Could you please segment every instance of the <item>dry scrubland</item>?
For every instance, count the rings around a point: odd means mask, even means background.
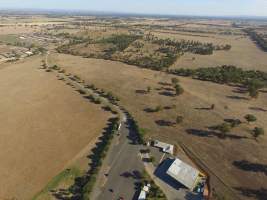
[[[173,76],[167,75],[162,73],[138,68],[117,62],[89,59],[63,54],[55,54],[52,60],[61,67],[65,68],[68,73],[76,74],[89,83],[94,83],[97,87],[111,91],[121,99],[121,104],[125,106],[137,119],[141,127],[146,129],[149,136],[165,140],[173,143],[181,141],[194,150],[209,167],[228,184],[234,188],[237,188],[238,193],[247,189],[258,190],[265,187],[267,183],[266,171],[262,170],[267,163],[266,155],[267,141],[267,137],[264,136],[257,142],[253,139],[248,131],[256,126],[267,128],[266,120],[267,120],[266,110],[267,100],[267,94],[262,92],[257,100],[252,100],[246,99],[248,94],[239,94],[234,91],[238,88],[195,80],[188,78],[180,78],[181,84],[186,91],[183,95],[176,97],[165,96],[164,93],[169,91],[171,87],[158,84],[161,82],[166,82],[170,83]],[[239,127],[233,129],[225,139],[221,139],[215,134],[207,129],[208,127],[222,123],[224,119],[233,118],[241,119],[244,122],[243,116],[249,113],[253,114],[258,118],[257,122],[250,125],[244,123]],[[173,127],[168,127],[157,125],[154,121],[161,120],[174,121],[177,115],[184,116],[184,122],[180,125]],[[259,170],[255,172],[243,169],[233,164],[234,161],[247,161],[251,164],[262,166]],[[148,113],[143,110],[147,108],[153,108],[158,105],[165,106],[177,105],[175,109],[165,110],[155,113]],[[153,87],[150,94],[140,94],[138,91],[146,90],[147,86]],[[212,104],[216,104],[215,110],[207,110]],[[257,108],[263,109],[257,112]],[[246,197],[241,196],[243,200]]]
[[[47,73],[39,69],[41,62],[41,58],[34,57],[23,62],[10,64],[1,65],[0,70],[0,92],[2,95],[0,101],[0,118],[1,122],[0,131],[0,158],[1,162],[0,169],[0,199],[12,198],[14,197],[20,200],[33,198],[31,197],[38,192],[56,175],[64,169],[74,164],[80,167],[87,166],[87,162],[82,162],[80,158],[85,157],[90,149],[90,145],[94,145],[96,139],[102,132],[110,115],[102,110],[99,106],[89,103],[71,88],[66,86],[64,82],[57,80],[55,74],[51,73]]]

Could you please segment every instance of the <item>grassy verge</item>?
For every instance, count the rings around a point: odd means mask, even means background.
[[[74,179],[82,174],[80,170],[76,167],[72,167],[74,168],[67,169],[63,171],[56,176],[46,185],[44,189],[35,195],[32,199],[32,200],[47,199],[52,199],[49,197],[51,197],[49,193],[51,193],[49,192],[56,189],[61,185],[71,185],[74,181]]]

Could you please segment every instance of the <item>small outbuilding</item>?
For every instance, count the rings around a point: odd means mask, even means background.
[[[174,154],[174,145],[169,144],[167,143],[161,142],[157,140],[155,140],[153,144],[153,146],[157,147],[161,149],[162,149],[163,152],[168,153],[172,155]]]

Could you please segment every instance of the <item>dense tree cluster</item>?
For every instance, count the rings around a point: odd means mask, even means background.
[[[141,38],[141,36],[133,35],[124,34],[116,35],[115,34],[110,37],[102,39],[97,42],[102,43],[110,43],[116,46],[116,48],[118,51],[122,51],[126,49],[132,42],[136,41],[136,40]]]
[[[170,39],[171,38],[165,39],[158,39],[160,38],[153,36],[155,35],[148,34],[150,35],[146,35],[145,40],[149,41],[155,44],[157,44],[164,47],[169,46],[174,47],[176,53],[183,52],[190,52],[195,54],[208,55],[212,54],[214,50],[229,50],[231,49],[231,45],[214,45],[211,43],[202,43],[198,41],[186,40],[180,40],[178,41]]]
[[[173,64],[177,59],[177,55],[175,54],[168,53],[165,57],[158,59],[149,56],[145,56],[137,59],[132,60],[130,59],[123,59],[122,63],[123,62],[131,65],[135,65],[140,67],[147,68],[160,71],[166,68],[167,68]]]
[[[57,49],[59,53],[67,53],[75,55],[80,55],[78,50],[75,51],[70,48],[73,45],[83,43],[87,46],[90,44],[113,44],[104,50],[100,53],[96,52],[85,53],[83,56],[85,57],[103,59],[114,60],[123,62],[129,64],[160,71],[164,70],[169,67],[176,62],[178,56],[182,55],[187,52],[204,55],[208,55],[212,54],[214,50],[228,50],[232,47],[229,45],[214,45],[211,43],[203,43],[196,41],[182,40],[178,41],[170,39],[160,39],[150,34],[143,36],[139,35],[127,34],[114,34],[106,38],[102,38],[93,42],[89,37],[75,36],[69,34],[65,35],[63,32],[62,36],[68,38],[69,38],[69,43],[62,46]],[[144,42],[138,41],[141,39],[151,44],[156,44],[160,47],[150,54],[145,54],[142,50],[144,46]],[[131,51],[136,55],[133,59],[130,55],[116,56],[112,56],[117,52],[122,52],[131,45],[136,49]]]

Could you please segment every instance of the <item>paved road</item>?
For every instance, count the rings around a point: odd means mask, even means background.
[[[82,89],[88,93],[93,95],[101,99],[102,103],[109,105],[119,112],[122,120],[119,135],[115,137],[107,154],[107,156],[104,160],[98,176],[96,184],[90,199],[95,200],[116,200],[122,197],[126,200],[136,199],[135,196],[138,195],[136,185],[138,182],[138,175],[144,170],[144,166],[139,155],[140,150],[141,146],[133,144],[133,141],[136,137],[136,133],[133,132],[128,123],[128,120],[126,115],[122,109],[119,106],[113,105],[105,98],[100,96],[91,89],[84,88],[83,85],[72,80],[64,74],[59,74],[59,76],[70,82],[78,89]],[[49,67],[48,59],[50,52],[47,52],[45,61],[47,66]]]
[[[101,99],[102,103],[109,105],[119,112],[123,120],[121,123],[120,135],[115,137],[112,141],[112,143],[105,159],[104,160],[98,175],[96,183],[90,198],[92,200],[117,200],[121,197],[126,200],[136,200],[138,195],[137,185],[139,181],[138,178],[138,173],[142,173],[145,168],[154,180],[166,194],[169,200],[182,200],[186,199],[195,200],[199,199],[199,196],[195,196],[188,192],[183,190],[177,190],[173,188],[154,175],[155,168],[150,164],[144,164],[139,153],[142,146],[133,144],[133,141],[136,136],[128,124],[128,120],[125,113],[123,111],[119,106],[113,105],[105,98],[100,96],[92,90],[86,88],[81,84],[72,80],[64,74],[59,74],[59,76],[70,82],[78,89],[82,89],[88,93],[93,95],[96,97]],[[48,51],[45,61],[48,67],[49,66],[48,59],[49,53]]]
[[[127,123],[123,123],[121,127],[120,134],[118,140],[114,139],[114,143],[109,152],[106,158],[102,168],[100,172],[97,184],[93,193],[91,199],[96,200],[116,200],[120,197],[122,197],[126,200],[132,200],[137,193],[136,186],[138,182],[138,173],[140,173],[144,170],[144,166],[139,155],[140,146],[132,144],[131,139],[131,135],[130,130]],[[105,176],[106,173],[109,176]]]

